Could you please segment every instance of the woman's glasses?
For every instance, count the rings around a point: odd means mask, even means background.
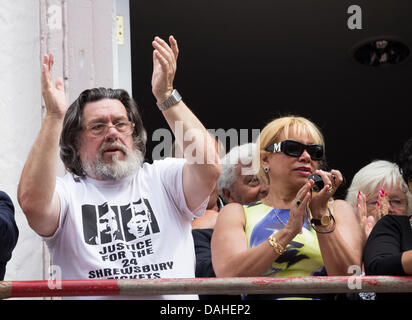
[[[306,145],[297,141],[293,140],[286,140],[281,142],[275,143],[265,148],[266,151],[275,153],[282,152],[289,156],[296,157],[300,157],[305,150],[307,151],[310,156],[312,160],[317,160],[315,161],[323,160],[324,153],[324,149],[322,145],[318,144],[312,144]]]

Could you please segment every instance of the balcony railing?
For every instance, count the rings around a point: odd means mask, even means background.
[[[160,279],[129,280],[129,279],[88,280],[8,281],[0,282],[0,299],[17,298],[81,296],[127,296],[179,294],[223,294],[227,295],[248,294],[304,294],[368,292],[385,293],[399,293],[412,292],[412,276],[331,276],[327,277],[256,277],[234,278]]]

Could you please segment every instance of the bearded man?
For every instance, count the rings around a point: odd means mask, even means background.
[[[146,133],[136,104],[126,91],[101,88],[86,90],[68,108],[62,79],[58,78],[54,86],[52,78],[53,54],[45,55],[42,69],[42,92],[47,112],[40,132],[24,167],[18,189],[18,199],[32,229],[43,237],[49,247],[53,264],[60,267],[63,280],[82,279],[135,278],[139,279],[158,278],[194,278],[195,258],[190,222],[204,213],[209,197],[220,174],[219,158],[214,149],[214,142],[201,123],[184,103],[173,86],[177,64],[178,48],[176,40],[171,36],[168,43],[158,37],[154,38],[152,89],[158,106],[173,132],[178,123],[183,124],[183,135],[190,130],[192,139],[188,142],[178,136],[183,151],[189,146],[197,152],[196,161],[169,158],[144,164]],[[145,233],[138,238],[130,234],[128,224],[135,219],[135,215],[143,212],[151,218]],[[61,158],[68,172],[63,178],[56,177],[59,142]],[[198,297],[196,295],[143,297],[179,299]]]

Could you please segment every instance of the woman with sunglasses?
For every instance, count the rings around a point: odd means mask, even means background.
[[[237,204],[229,204],[222,209],[219,215],[212,240],[212,256],[214,269],[218,277],[284,276],[348,275],[348,268],[352,265],[361,265],[361,253],[362,234],[359,223],[351,206],[346,202],[341,200],[333,201],[332,197],[343,180],[342,174],[337,170],[327,172],[320,169],[325,162],[323,137],[316,125],[302,117],[282,117],[271,122],[263,129],[259,137],[259,170],[258,177],[270,186],[268,195],[260,201],[244,206]],[[315,182],[307,178],[315,173],[320,176],[324,185],[318,192],[311,192]],[[281,298],[277,295],[258,297],[263,299]]]

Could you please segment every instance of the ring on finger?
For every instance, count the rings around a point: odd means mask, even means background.
[[[330,187],[329,188],[327,191],[330,195],[333,191],[333,187],[332,186]]]
[[[302,202],[299,198],[296,202],[296,206],[299,207]]]

